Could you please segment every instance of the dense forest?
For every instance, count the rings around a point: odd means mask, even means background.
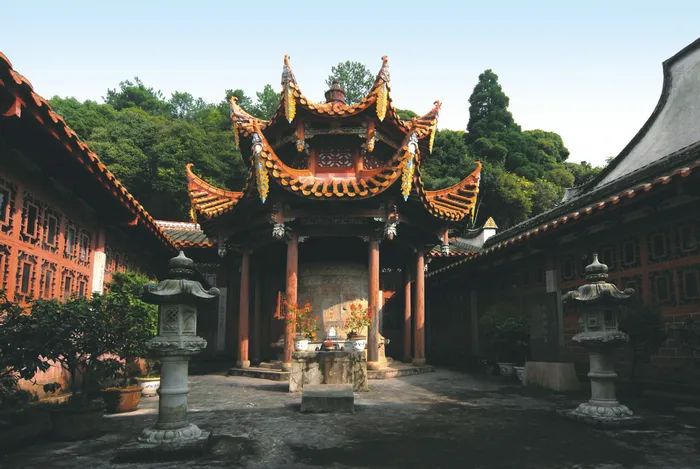
[[[53,97],[50,101],[55,110],[64,116],[68,123],[92,148],[156,219],[186,220],[189,206],[184,169],[185,163],[194,162],[198,172],[213,183],[236,189],[241,187],[244,177],[244,165],[240,154],[234,147],[227,100],[233,94],[242,106],[257,117],[267,118],[275,112],[279,98],[272,86],[266,85],[252,98],[239,89],[225,91],[220,103],[208,103],[185,92],[175,92],[169,98],[137,79],[121,82],[118,88],[108,90],[103,103],[91,101],[80,102],[74,98]],[[426,184],[432,188],[444,187],[457,182],[473,169],[475,159],[484,163],[476,227],[488,217],[492,215],[502,229],[555,206],[567,188],[584,182],[601,170],[586,163],[566,162],[569,153],[558,133],[540,130],[522,130],[508,110],[509,100],[499,84],[497,75],[489,69],[481,74],[470,97],[467,131],[441,130],[436,135],[433,153],[425,157],[423,174]],[[349,101],[360,99],[373,83],[373,75],[362,64],[347,61],[333,67],[326,83],[337,81],[347,90]],[[400,110],[400,116],[408,118],[416,114],[409,110]]]

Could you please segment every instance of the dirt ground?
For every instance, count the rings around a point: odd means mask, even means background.
[[[523,388],[512,382],[447,370],[422,375],[370,382],[371,392],[356,394],[356,414],[303,414],[299,413],[300,395],[287,393],[285,384],[257,379],[210,374],[190,377],[190,420],[213,434],[207,455],[193,460],[138,463],[117,463],[120,448],[135,438],[142,428],[154,422],[157,410],[157,398],[144,399],[137,412],[104,417],[103,434],[82,442],[41,441],[0,457],[0,468],[116,467],[120,468],[143,467],[347,468],[353,467],[402,468],[591,468],[700,467],[700,408],[674,403],[663,405],[661,401],[643,400],[624,401],[645,419],[640,427],[623,430],[600,430],[560,417],[555,411],[574,407],[584,395],[564,395]]]

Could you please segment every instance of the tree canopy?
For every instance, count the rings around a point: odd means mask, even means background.
[[[331,73],[326,80],[326,84],[329,88],[335,82],[339,83],[345,93],[347,103],[351,104],[359,102],[370,90],[374,82],[374,77],[367,67],[361,63],[347,60],[349,61],[341,62],[331,68]]]

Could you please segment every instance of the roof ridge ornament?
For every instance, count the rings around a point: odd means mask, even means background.
[[[390,75],[388,67],[388,56],[383,56],[382,59],[383,63],[375,81],[375,86],[379,85],[376,92],[376,113],[379,121],[383,121],[386,115],[388,104],[388,84],[390,80]]]
[[[415,159],[418,152],[418,139],[415,131],[413,131],[409,138],[407,146],[407,151],[410,155],[404,166],[402,173],[401,191],[405,201],[408,199],[412,186],[413,178],[415,170]]]
[[[261,202],[264,204],[267,198],[269,191],[269,176],[262,160],[263,147],[263,143],[260,136],[256,131],[252,136],[251,150],[255,159],[256,180],[258,192]]]
[[[233,108],[239,104],[237,104],[238,98],[232,95],[229,99],[230,113],[230,119],[232,123],[232,127],[234,140],[234,148],[239,150],[240,146],[240,137],[238,128],[237,121],[234,117],[234,113]]]
[[[296,113],[296,99],[294,95],[294,91],[291,85],[292,84],[296,85],[296,80],[291,68],[289,61],[289,55],[285,54],[284,59],[284,64],[281,84],[282,82],[283,89],[282,93],[284,113],[289,124],[294,120]]]

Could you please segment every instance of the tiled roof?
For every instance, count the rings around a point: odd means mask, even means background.
[[[465,258],[474,256],[480,252],[481,248],[469,244],[458,238],[449,238],[449,252],[444,252],[441,245],[435,245],[428,254],[428,257],[435,258]]]
[[[193,210],[198,214],[208,218],[212,218],[227,212],[234,208],[237,203],[243,196],[245,192],[238,192],[221,189],[208,183],[192,172],[193,164],[186,164],[186,173],[188,184],[188,192]]]
[[[194,248],[192,247],[207,248],[215,246],[202,230],[199,225],[195,223],[171,221],[156,220],[156,224],[164,231],[166,235],[177,248]]]
[[[285,55],[280,102],[277,111],[269,122],[252,116],[239,106],[235,98],[231,99],[231,119],[237,146],[242,138],[250,139],[251,147],[257,147],[255,154],[247,149],[249,167],[248,190],[256,186],[262,203],[268,196],[270,178],[283,189],[301,196],[319,200],[372,198],[400,181],[402,193],[406,199],[414,189],[429,213],[438,218],[454,221],[473,215],[478,192],[481,164],[468,176],[452,187],[435,191],[425,190],[420,175],[421,160],[432,150],[441,103],[436,100],[431,111],[421,117],[405,121],[401,120],[392,105],[390,96],[388,62],[386,57],[370,91],[360,102],[353,104],[335,101],[323,103],[315,103],[305,97],[300,90],[290,66],[289,57]],[[301,107],[309,114],[326,117],[330,120],[372,112],[367,120],[367,148],[372,151],[377,122],[387,121],[404,135],[402,141],[393,145],[396,151],[382,167],[346,174],[317,174],[310,170],[291,167],[280,158],[265,131],[275,125],[274,133],[293,124],[297,137],[297,144],[303,148],[304,123],[297,116]],[[235,192],[221,189],[207,183],[193,174],[191,165],[187,166],[189,192],[194,212],[210,219],[234,209],[247,191]]]
[[[0,116],[20,119],[30,117],[46,129],[48,133],[64,147],[67,152],[101,183],[104,188],[127,209],[135,216],[132,225],[141,224],[169,248],[174,247],[151,216],[135,198],[129,192],[93,151],[81,140],[60,115],[54,112],[47,100],[35,93],[31,84],[26,78],[12,68],[11,61],[0,51],[0,88],[9,94],[12,100],[8,108],[0,111]]]
[[[482,165],[477,160],[476,167],[472,173],[456,184],[447,188],[431,191],[425,190],[420,175],[420,171],[417,169],[417,183],[415,184],[419,194],[429,212],[437,217],[455,221],[461,220],[468,215],[473,215],[479,189],[480,175]]]
[[[301,92],[290,66],[289,56],[285,56],[282,79],[282,91],[278,108],[274,116],[268,121],[254,117],[239,106],[235,98],[230,99],[231,109],[231,117],[235,134],[238,139],[238,132],[248,137],[257,132],[262,132],[268,127],[281,120],[285,120],[291,123],[296,115],[298,107],[302,107],[312,114],[321,116],[336,117],[349,117],[357,115],[367,110],[374,109],[379,121],[383,121],[386,117],[405,134],[415,131],[419,139],[430,137],[431,141],[434,137],[441,103],[436,101],[432,110],[423,116],[407,121],[402,120],[393,106],[390,94],[388,60],[386,56],[382,58],[382,66],[368,94],[359,102],[352,104],[348,104],[340,102],[326,102],[318,103],[308,98]]]

